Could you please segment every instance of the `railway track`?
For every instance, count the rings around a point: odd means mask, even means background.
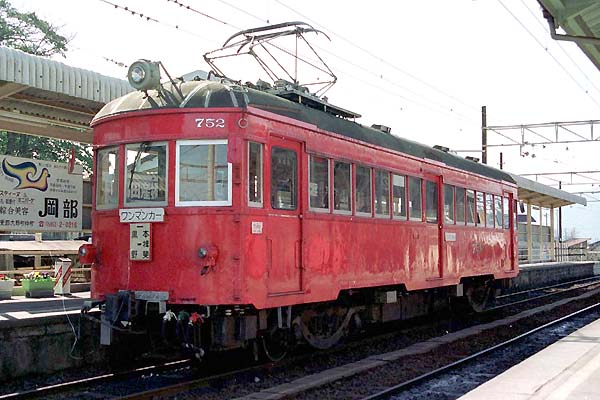
[[[560,283],[543,287],[530,289],[498,296],[495,305],[486,309],[485,311],[492,311],[520,304],[553,296],[587,287],[592,286],[600,282],[600,275],[588,278],[580,279],[572,281]]]
[[[228,381],[236,381],[241,393],[247,392],[242,387],[247,386],[262,388],[258,381],[270,381],[270,373],[273,369],[282,371],[296,363],[302,363],[312,358],[319,357],[326,359],[330,357],[334,358],[347,351],[353,351],[353,347],[368,346],[361,342],[350,342],[340,348],[296,356],[275,366],[271,363],[250,366],[242,369],[237,369],[217,374],[204,374],[200,376],[192,371],[187,361],[183,361],[140,368],[129,371],[103,375],[61,384],[42,387],[32,390],[4,395],[0,395],[0,400],[9,399],[44,398],[64,398],[64,393],[77,393],[77,398],[105,398],[148,399],[167,398],[181,393],[194,392],[206,393],[215,398],[227,398],[227,396],[220,397],[217,393],[219,387],[229,385]],[[517,302],[504,304],[491,310],[496,310],[527,301],[531,301],[579,289],[584,289],[598,284],[598,280],[585,280],[522,292],[509,296],[503,296],[504,299],[517,298]],[[368,343],[374,341],[383,341],[398,335],[397,331],[377,335],[379,337],[363,339]],[[518,297],[530,292],[543,292],[551,289],[553,293],[545,293],[524,299]],[[378,363],[363,363],[362,367],[366,370]],[[306,389],[312,389],[310,384]]]
[[[103,374],[95,376],[39,387],[33,389],[10,393],[0,395],[0,400],[14,400],[38,398],[46,398],[57,394],[61,395],[67,392],[79,390],[85,390],[94,385],[101,385],[120,380],[130,379],[137,376],[141,377],[147,375],[177,368],[185,368],[190,365],[190,360],[178,360],[159,364],[135,368],[129,370]]]
[[[517,336],[465,357],[436,369],[390,387],[372,395],[366,396],[361,400],[374,400],[393,399],[395,400],[407,398],[414,399],[426,399],[438,394],[439,385],[435,381],[444,380],[443,376],[456,375],[460,374],[465,379],[465,374],[457,371],[469,363],[480,362],[483,358],[491,355],[501,350],[514,345],[519,342],[529,339],[535,335],[549,335],[548,331],[563,323],[571,321],[576,318],[592,315],[592,320],[597,319],[600,315],[600,303],[597,303],[549,322],[543,325],[530,330]],[[465,389],[464,384],[460,391],[455,390],[453,394],[459,397],[467,391],[461,392]],[[447,391],[452,383],[445,385],[446,393],[446,398],[453,398]],[[403,397],[402,392],[415,388],[415,392],[407,393]],[[472,382],[470,386],[475,387],[482,382]],[[582,318],[582,322],[591,322],[589,318]],[[429,388],[437,388],[432,392]],[[560,332],[559,337],[564,335]]]

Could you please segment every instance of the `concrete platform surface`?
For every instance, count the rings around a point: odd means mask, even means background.
[[[556,400],[569,399],[600,399],[600,320],[597,320],[564,338],[461,397],[460,400],[509,400],[542,399]]]
[[[15,296],[10,300],[0,300],[0,329],[5,321],[10,321],[46,317],[63,314],[66,312],[73,314],[79,313],[84,301],[90,298],[90,292],[73,293],[71,296],[57,296],[45,298],[27,298],[23,296]]]

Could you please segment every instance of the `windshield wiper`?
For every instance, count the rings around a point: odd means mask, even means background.
[[[131,187],[133,182],[133,178],[136,170],[137,165],[141,157],[142,153],[146,151],[146,150],[149,146],[149,142],[142,142],[137,153],[131,170],[129,183],[128,188],[129,191],[131,191]]]

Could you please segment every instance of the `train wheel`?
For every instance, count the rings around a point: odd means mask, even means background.
[[[312,346],[318,349],[327,349],[332,347],[338,343],[342,337],[344,337],[349,326],[355,311],[353,308],[339,307],[330,307],[323,311],[319,312],[312,309],[304,311],[300,317],[295,319],[305,340]]]
[[[289,341],[290,337],[289,330],[275,326],[261,336],[261,340],[263,352],[267,359],[273,362],[279,362],[287,355],[289,347]]]

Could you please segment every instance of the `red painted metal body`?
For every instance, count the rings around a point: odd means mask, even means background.
[[[499,279],[517,276],[516,236],[512,219],[510,229],[450,225],[421,222],[310,211],[308,204],[308,153],[436,181],[441,189],[445,183],[510,197],[511,209],[516,198],[516,186],[444,166],[434,161],[421,159],[320,130],[309,124],[254,108],[244,109],[164,109],[123,113],[98,120],[94,125],[95,148],[119,145],[124,155],[124,144],[145,141],[166,141],[168,145],[168,200],[163,221],[152,224],[152,261],[129,261],[129,224],[119,222],[119,209],[124,209],[124,156],[120,159],[119,204],[117,210],[93,210],[93,243],[97,250],[97,260],[92,269],[92,297],[97,298],[122,290],[169,291],[169,303],[210,305],[231,304],[253,305],[259,309],[296,304],[335,300],[341,290],[404,284],[408,291],[459,284],[461,278],[486,275]],[[232,164],[232,206],[175,207],[175,179],[176,141],[183,139],[228,139],[227,161]],[[296,210],[272,209],[270,202],[268,157],[264,157],[264,203],[262,207],[251,207],[247,201],[248,140],[264,144],[266,156],[273,146],[293,150],[298,156],[299,198]],[[198,255],[199,248],[206,245],[216,246],[218,257],[208,272],[202,275],[203,261]],[[224,118],[227,130],[197,127],[196,118]],[[443,192],[439,190],[439,215],[443,215]],[[262,230],[253,232],[253,224],[262,223]]]

